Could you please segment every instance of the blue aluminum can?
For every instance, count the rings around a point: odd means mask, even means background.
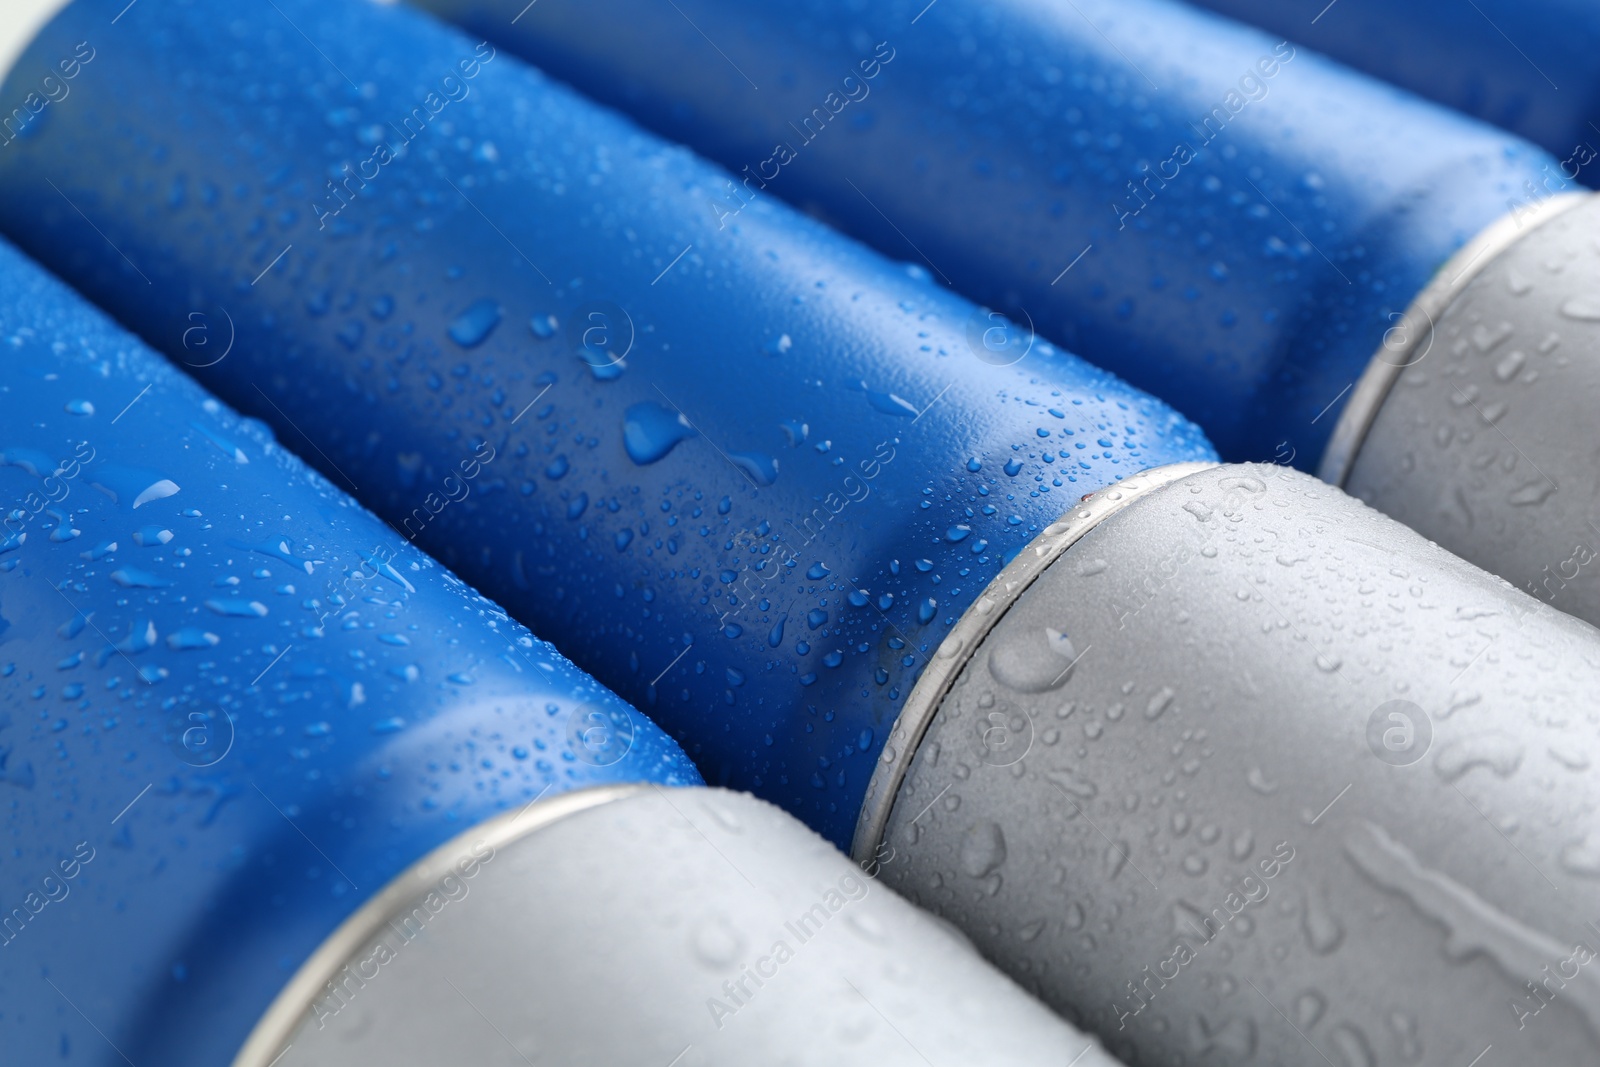
[[[1526,143],[1395,91],[1287,42],[1169,0],[1093,0],[1075,5],[1016,0],[977,5],[898,0],[866,6],[847,0],[764,6],[721,0],[655,5],[622,0],[546,0],[520,14],[516,0],[430,0],[428,6],[524,55],[545,69],[739,172],[704,210],[727,212],[764,193],[788,198],[892,255],[918,259],[961,292],[1003,310],[1177,406],[1202,426],[1225,457],[1316,466],[1355,382],[1416,294],[1454,250],[1499,217],[1552,160]]]
[[[1471,561],[1600,625],[1600,569],[1585,566],[1600,544],[1592,404],[1600,386],[1592,246],[1600,208],[1579,185],[1600,131],[1538,134],[1560,157],[1329,62],[1304,47],[1165,0],[1055,4],[1016,0],[980,5],[813,0],[780,6],[694,0],[674,6],[610,0],[547,0],[529,9],[508,0],[430,0],[430,5],[740,171],[708,208],[724,223],[767,194],[787,197],[890,252],[922,257],[959,289],[1029,322],[1194,416],[1225,455],[1293,464],[1311,470]],[[1594,92],[1597,12],[1564,4],[1386,5],[1344,0],[1316,22],[1428,70],[1429,59],[1473,71],[1481,49],[1453,46],[1489,13],[1528,29],[1538,56],[1562,54],[1560,107],[1528,106],[1577,127]],[[1287,34],[1294,4],[1265,22]],[[1378,32],[1380,21],[1425,32]],[[1508,79],[1536,76],[1513,60]]]
[[[6,352],[0,407],[0,821],[6,848],[0,875],[0,1038],[6,1064],[225,1064],[284,985],[329,934],[401,871],[482,821],[579,788],[635,781],[694,785],[700,778],[677,746],[658,729],[282,448],[263,425],[234,413],[9,245],[0,242],[0,337]],[[205,350],[225,351],[227,324],[217,317]]]
[[[796,814],[838,845],[850,842],[871,773],[910,688],[944,635],[1012,556],[1083,496],[1148,467],[1215,456],[1199,430],[1167,406],[935,284],[928,266],[894,264],[766,197],[721,220],[711,211],[734,179],[497,51],[412,10],[344,2],[136,5],[105,31],[120,4],[79,0],[34,41],[5,92],[87,40],[107,43],[0,158],[0,224],[25,246],[239,407],[261,416],[328,474],[669,729],[714,783],[748,789]],[[227,357],[184,347],[192,315],[226,315],[237,325]]]
[[[1351,66],[1516,133],[1540,145],[1564,161],[1568,177],[1596,185],[1595,159],[1600,150],[1600,67],[1593,59],[1600,50],[1600,8],[1586,0],[1475,0],[1470,8],[1448,0],[1412,0],[1406,3],[1385,3],[1380,0],[1298,0],[1279,4],[1266,0],[1197,0],[1202,6],[1301,42]]]

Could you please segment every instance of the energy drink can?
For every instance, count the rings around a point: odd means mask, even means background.
[[[974,1063],[1116,1065],[1093,1041],[1074,1031],[982,960],[967,941],[877,883],[792,817],[746,794],[640,785],[571,793],[474,828],[404,873],[351,917],[297,973],[235,1061],[233,1067],[318,1067],[361,1062],[417,1067],[441,1062],[705,1065]]]
[[[1447,0],[1387,4],[1371,0],[1340,0],[1337,7],[1309,0],[1277,5],[1263,0],[1200,0],[1200,5],[1282,35],[1386,81],[1519,134],[1563,160],[1571,178],[1595,185],[1594,163],[1600,136],[1591,124],[1600,116],[1600,80],[1592,57],[1600,47],[1600,11],[1582,0],[1476,0],[1471,16]]]
[[[858,860],[892,854],[880,877],[968,932],[984,953],[1131,1063],[1195,1060],[1278,1063],[1470,1062],[1490,1046],[1509,1062],[1588,1063],[1600,1046],[1600,1018],[1588,970],[1600,945],[1594,890],[1597,875],[1592,694],[1600,690],[1600,633],[1465,563],[1334,488],[1283,467],[1243,465],[1157,470],[1090,497],[1023,553],[946,640],[890,739],[855,842]]]
[[[1375,5],[1345,0],[1300,34],[1324,5],[1271,5],[1283,41],[1167,0],[1057,5],[1015,0],[976,7],[909,0],[866,8],[841,0],[757,8],[724,0],[636,7],[621,0],[547,0],[513,20],[522,5],[498,0],[434,0],[430,6],[737,170],[720,210],[772,195],[793,199],[892,254],[928,257],[959,290],[1025,320],[1195,417],[1227,459],[1272,460],[1315,471],[1521,588],[1561,589],[1553,604],[1600,624],[1600,588],[1584,559],[1594,554],[1600,490],[1593,477],[1598,308],[1586,293],[1595,210],[1571,210],[1600,132],[1581,128],[1599,13],[1559,3],[1521,5],[1503,26],[1526,25],[1530,50],[1570,57],[1559,108],[1528,107],[1528,123],[1558,118],[1575,129],[1539,137],[1558,157],[1345,69],[1294,43],[1346,32],[1423,78],[1430,50],[1469,70],[1455,39],[1482,31],[1515,76],[1549,87],[1483,17],[1505,3],[1443,16],[1441,4],[1386,5],[1381,18],[1428,33],[1371,32]],[[1490,320],[1476,320],[1490,287],[1508,285]],[[1446,340],[1432,329],[1453,299],[1456,333]],[[1520,91],[1484,88],[1508,109]],[[757,92],[737,72],[768,71]]]
[[[723,225],[706,207],[728,176],[494,50],[406,7],[282,0],[262,7],[133,7],[73,85],[0,159],[0,219],[13,235],[230,400],[257,414],[396,527],[531,624],[681,740],[712,782],[752,790],[847,846],[882,742],[933,647],[1007,561],[1081,496],[1155,464],[1215,458],[1200,432],[1165,405],[936,285],[928,271],[891,263],[775,202],[754,203]],[[94,35],[117,5],[87,1],[70,6],[37,38],[18,71]],[[227,358],[185,349],[183,329],[195,312],[239,323]]]
[[[700,779],[675,742],[277,444],[263,425],[237,415],[8,245],[0,243],[0,337],[7,355],[0,407],[0,784],[7,855],[0,873],[0,1036],[8,1063],[217,1065],[231,1057],[292,972],[371,895],[431,850],[489,819],[578,789],[632,782],[691,785]],[[208,345],[224,351],[228,326],[218,315]]]

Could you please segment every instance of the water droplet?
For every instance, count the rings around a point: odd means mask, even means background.
[[[1104,876],[1107,881],[1114,880],[1126,864],[1129,857],[1129,847],[1126,841],[1119,840],[1108,843],[1102,855],[1102,868]]]
[[[249,464],[248,456],[233,442],[214,432],[198,422],[191,422],[189,425],[203,436],[220,452],[242,465]]]
[[[1259,767],[1253,767],[1247,772],[1246,779],[1251,789],[1263,795],[1272,795],[1277,791],[1278,785],[1270,781],[1263,770]]]
[[[1148,701],[1144,714],[1146,719],[1152,721],[1160,717],[1171,704],[1175,696],[1175,692],[1169,687],[1164,687]]]
[[[964,525],[955,525],[948,529],[945,536],[948,541],[953,543],[962,541],[972,533],[970,526]]]
[[[1302,1030],[1309,1030],[1321,1019],[1326,1010],[1326,999],[1316,990],[1308,990],[1300,995],[1294,1002],[1293,1008],[1296,1024]]]
[[[1046,778],[1066,793],[1084,800],[1089,800],[1096,796],[1098,791],[1093,782],[1080,777],[1071,770],[1059,769],[1046,771]]]
[[[1257,1030],[1253,1020],[1242,1017],[1230,1017],[1217,1024],[1197,1014],[1192,1021],[1189,1035],[1192,1048],[1197,1055],[1204,1056],[1214,1051],[1222,1051],[1221,1062],[1243,1062],[1253,1058],[1257,1041]]]
[[[738,960],[744,948],[744,941],[733,925],[724,916],[715,916],[702,921],[696,925],[691,937],[691,943],[695,956],[708,968],[719,973]]]
[[[492,299],[484,298],[474,302],[453,321],[448,329],[449,337],[462,347],[470,349],[482,343],[500,322],[502,313],[499,304]]]
[[[654,402],[647,401],[630,406],[624,415],[623,435],[626,452],[635,464],[644,465],[656,462],[666,456],[677,444],[695,433],[684,415]]]
[[[1316,955],[1326,955],[1334,951],[1342,941],[1343,933],[1342,926],[1331,912],[1326,901],[1321,894],[1313,890],[1305,896],[1301,918],[1301,925],[1307,944]]]
[[[47,514],[55,520],[56,525],[50,534],[49,540],[54,543],[63,543],[76,538],[83,532],[73,526],[68,513],[57,509],[47,509]]]
[[[44,478],[53,472],[55,465],[49,455],[38,450],[17,446],[8,446],[0,450],[0,465],[19,467],[35,477]]]
[[[847,925],[865,939],[871,942],[883,945],[889,944],[891,940],[889,933],[881,923],[869,914],[860,912],[851,912],[846,919]]]
[[[1520,743],[1510,736],[1492,731],[1463,738],[1446,745],[1435,758],[1435,770],[1446,782],[1454,782],[1477,766],[1486,766],[1501,778],[1510,776],[1520,766],[1524,750]]]
[[[1495,377],[1502,382],[1507,382],[1514,378],[1522,369],[1526,363],[1526,355],[1519,350],[1513,350],[1504,357],[1495,367]]]
[[[1332,1031],[1329,1039],[1334,1048],[1340,1055],[1348,1067],[1377,1067],[1377,1060],[1363,1032],[1351,1024],[1342,1023]]]
[[[1560,854],[1560,860],[1564,868],[1575,874],[1592,877],[1600,875],[1600,833],[1590,832],[1582,839],[1570,843],[1563,848]]]
[[[153,547],[169,543],[174,536],[171,530],[155,525],[147,525],[135,531],[133,538],[136,544],[142,547]]]
[[[136,509],[145,504],[175,495],[181,488],[174,482],[148,470],[108,464],[92,474],[90,484],[108,495],[115,502]]]
[[[92,402],[82,399],[74,399],[68,401],[64,406],[64,410],[69,414],[80,416],[92,416],[95,412],[95,408]]]
[[[1003,833],[999,825],[993,821],[983,820],[970,827],[962,839],[959,851],[959,860],[963,871],[973,878],[986,877],[1003,864],[1006,857],[1006,847]]]
[[[1512,491],[1508,497],[1508,503],[1514,506],[1536,506],[1541,504],[1555,492],[1556,486],[1547,479],[1540,477]]]
[[[295,541],[282,535],[268,537],[260,543],[254,544],[230,539],[231,545],[274,558],[308,574],[314,573],[314,564],[322,561],[299,556],[294,550]]]
[[[873,409],[882,413],[898,416],[915,417],[919,415],[919,410],[908,401],[894,394],[867,390],[866,395],[868,402]]]
[[[774,484],[778,476],[779,464],[777,459],[760,452],[735,452],[728,454],[728,458],[758,486],[765,487]]]
[[[999,683],[1021,693],[1041,693],[1060,687],[1068,680],[1078,655],[1070,639],[1063,632],[1047,627],[1007,634],[995,644],[989,655],[988,665],[990,674]]]
[[[241,599],[209,599],[204,602],[204,606],[216,614],[228,617],[265,617],[268,613],[266,606],[257,601],[248,601]]]
[[[1567,958],[1571,950],[1551,936],[1523,925],[1444,873],[1424,867],[1415,854],[1374,823],[1362,821],[1345,837],[1344,849],[1347,856],[1359,870],[1381,888],[1403,895],[1423,916],[1444,930],[1443,950],[1447,958],[1457,962],[1480,955],[1492,963],[1520,996],[1529,977],[1551,962]],[[1568,988],[1573,1006],[1582,1014],[1592,1037],[1600,1040],[1600,1001],[1587,990],[1574,985]]]
[[[610,349],[601,345],[592,347],[586,345],[580,347],[576,353],[577,358],[587,366],[596,381],[612,381],[620,378],[627,368],[625,359],[612,353]]]
[[[117,550],[117,541],[105,541],[79,554],[82,559],[93,562],[104,558]]]
[[[150,572],[141,569],[128,567],[119,569],[110,573],[110,578],[118,584],[126,588],[143,588],[150,589],[168,587],[169,582]]]
[[[1569,318],[1580,321],[1600,322],[1600,297],[1586,294],[1570,298],[1560,306],[1560,313]]]
[[[174,650],[197,650],[211,648],[220,642],[220,636],[195,627],[187,627],[169,634],[166,640],[168,647]]]

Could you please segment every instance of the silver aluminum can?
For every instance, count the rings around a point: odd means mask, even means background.
[[[405,1067],[551,1064],[658,1067],[964,1063],[1117,1067],[1096,1043],[1073,1030],[979,957],[966,940],[892,893],[798,821],[750,795],[713,789],[600,788],[552,798],[468,831],[402,875],[349,920],[291,980],[234,1062],[235,1067],[307,1067],[358,1063]]]
[[[1444,546],[1562,610],[1600,626],[1600,456],[1586,444],[1600,406],[1600,197],[1567,194],[1513,212],[1458,253],[1396,323],[1347,404],[1321,466],[1322,477]]]
[[[1479,570],[1336,489],[1284,467],[1161,467],[1090,497],[1016,559],[952,631],[889,742],[855,838],[858,858],[879,858],[882,879],[964,930],[986,955],[1130,1064],[1435,1065],[1486,1063],[1594,1064],[1600,1053],[1600,782],[1600,632]]]

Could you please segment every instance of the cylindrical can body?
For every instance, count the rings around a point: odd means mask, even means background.
[[[1174,404],[1200,423],[1226,458],[1286,461],[1313,470],[1347,392],[1412,299],[1452,250],[1514,206],[1564,187],[1553,160],[1526,143],[1333,64],[1308,50],[1169,0],[1012,0],[976,5],[904,0],[866,5],[847,0],[764,6],[721,0],[636,5],[626,0],[545,0],[520,14],[516,0],[431,0],[428,5],[738,171],[739,184],[720,195],[723,212],[763,193],[789,198],[895,256],[921,256],[957,289],[1009,313]]]
[[[673,741],[279,446],[262,425],[239,417],[13,249],[0,243],[0,332],[7,364],[0,402],[0,779],[6,859],[0,874],[0,1038],[7,1062],[204,1065],[226,1062],[294,970],[362,900],[423,855],[475,823],[543,796],[610,782],[697,783],[698,776]],[[219,352],[226,325],[209,323]]]
[[[674,1064],[678,1067],[875,1064],[923,1067],[930,1062],[1117,1067],[1112,1059],[983,961],[970,944],[851,865],[837,850],[788,815],[750,796],[717,790],[633,788],[559,798],[468,832],[401,877],[347,924],[295,978],[235,1062],[235,1067],[325,1067],[354,1063],[423,1067],[444,1063]]]
[[[1148,466],[1214,456],[1195,426],[1122,382],[768,199],[752,203],[722,227],[709,207],[729,177],[483,45],[403,7],[281,0],[275,6],[135,6],[116,25],[124,45],[102,48],[29,136],[0,151],[0,220],[12,235],[231,400],[264,417],[363,500],[680,737],[712,782],[748,788],[847,844],[878,750],[928,652],[1006,561],[1080,496]],[[22,73],[92,34],[117,5],[95,1],[72,5],[31,45]],[[239,324],[227,358],[185,349],[182,332],[195,312]]]
[[[1483,257],[1471,276],[1458,282],[1449,268],[1407,315],[1416,328],[1411,346],[1392,363],[1376,362],[1362,384],[1374,384],[1348,410],[1338,429],[1348,446],[1332,450],[1321,474],[1361,499],[1556,607],[1600,626],[1600,479],[1595,478],[1596,449],[1586,439],[1600,406],[1600,252],[1593,235],[1600,230],[1600,198],[1586,197]]]
[[[1017,562],[1040,558],[993,610],[993,625],[951,635],[949,683],[927,698],[926,731],[883,782],[897,794],[884,823],[881,878],[971,933],[981,951],[1132,1063],[1469,1063],[1491,1045],[1504,1062],[1590,1064],[1600,1047],[1596,878],[1600,876],[1594,696],[1600,689],[1600,632],[1531,599],[1310,476],[1268,466],[1233,466],[1141,478],[1090,498]]]
[[[1468,8],[1449,0],[1414,0],[1392,4],[1379,0],[1340,0],[1335,7],[1324,0],[1198,0],[1200,5],[1285,36],[1389,82],[1512,131],[1540,145],[1565,162],[1568,176],[1594,186],[1600,136],[1590,124],[1600,116],[1600,68],[1593,59],[1600,50],[1600,8],[1584,0],[1475,0]]]

